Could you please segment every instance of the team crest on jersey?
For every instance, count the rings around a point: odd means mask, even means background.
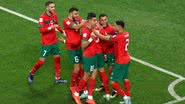
[[[67,21],[66,24],[69,25],[70,25],[70,21]]]

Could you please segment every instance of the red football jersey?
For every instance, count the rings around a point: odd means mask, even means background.
[[[93,40],[88,46],[83,49],[83,56],[87,57],[91,57],[96,55],[96,46],[97,48],[96,43],[94,39]],[[90,38],[92,34],[92,30],[87,28],[88,27],[83,27],[81,33],[82,31],[83,40],[88,41],[89,37]]]
[[[103,53],[106,54],[114,53],[114,47],[113,42],[109,41],[105,41],[101,40],[101,42],[103,49]],[[101,29],[100,33],[103,35],[105,35],[106,32],[108,35],[115,35],[115,31],[113,27],[111,26],[113,25],[108,24],[107,26]]]
[[[64,29],[66,34],[66,49],[69,50],[76,50],[80,48],[81,46],[81,40],[82,38],[80,34],[80,29],[76,30],[71,27],[75,24],[77,24],[81,23],[82,19],[79,17],[77,18],[75,19],[77,20],[72,20],[68,18],[64,19],[63,24]]]
[[[58,24],[58,18],[56,13],[53,13],[52,16],[49,16],[45,13],[44,13],[40,16],[39,21],[39,30],[42,36],[41,40],[41,44],[44,45],[51,45],[57,43],[58,41],[55,29],[48,30],[48,27],[52,26],[50,25]],[[62,30],[59,25],[57,28],[62,34]]]
[[[97,38],[95,34],[96,39],[95,37],[96,49],[96,53],[98,54],[102,54],[103,52],[103,48],[99,38],[98,37]],[[95,29],[99,32],[100,32],[100,30],[97,26]]]
[[[130,60],[130,56],[128,52],[129,38],[129,33],[125,31],[126,32],[124,32],[120,34],[114,35],[110,37],[110,40],[114,42],[114,49],[115,59],[117,64],[127,64]]]

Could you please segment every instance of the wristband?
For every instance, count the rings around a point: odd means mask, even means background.
[[[90,43],[94,40],[91,38],[89,38],[88,41]]]

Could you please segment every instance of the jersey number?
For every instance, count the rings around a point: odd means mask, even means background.
[[[129,39],[126,39],[125,50],[126,51],[128,51]]]

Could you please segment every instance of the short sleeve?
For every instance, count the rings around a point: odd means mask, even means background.
[[[39,18],[38,25],[39,23],[39,28],[43,28],[44,26],[44,19],[41,15]]]
[[[114,35],[110,37],[110,40],[113,41],[118,41],[124,39],[124,35]]]

